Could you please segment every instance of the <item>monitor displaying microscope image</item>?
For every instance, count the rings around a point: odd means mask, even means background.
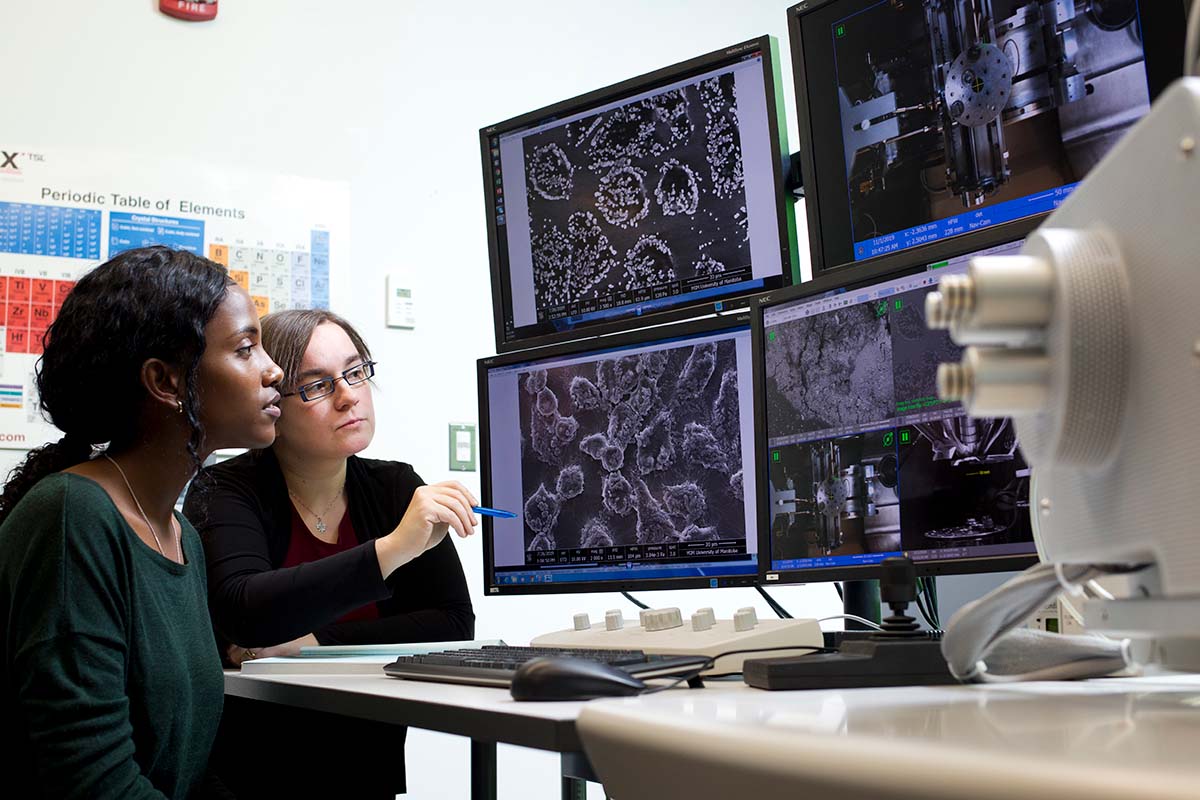
[[[480,375],[481,407],[487,421],[484,431],[483,488],[485,503],[517,512],[517,518],[485,522],[485,562],[489,591],[568,591],[750,584],[758,575],[750,329],[747,315],[740,318],[707,320],[553,348],[553,355],[525,352],[483,360]]]
[[[642,325],[648,317],[706,304],[709,310],[727,310],[753,292],[789,284],[793,278],[789,228],[793,210],[782,198],[781,129],[777,106],[774,39],[763,37],[485,128],[481,131],[498,350],[504,351]]]
[[[919,565],[938,565],[940,572],[987,570],[989,562],[1031,555],[1035,551],[1028,517],[1030,470],[1022,456],[1011,419],[970,419],[957,402],[942,402],[936,394],[937,364],[961,359],[961,350],[944,331],[930,331],[925,324],[925,298],[944,274],[963,271],[974,253],[916,272],[912,270],[868,285],[766,305],[762,311],[762,402],[765,415],[766,487],[771,571],[804,576],[813,571],[868,567],[891,555],[906,555]],[[988,250],[989,255],[1017,251],[1020,242]]]
[[[1054,210],[1131,126],[1146,113],[1165,72],[1179,74],[1176,48],[1151,46],[1172,34],[1163,27],[1181,16],[1179,4],[1121,0],[838,0],[798,5],[789,13],[815,271],[984,230]]]

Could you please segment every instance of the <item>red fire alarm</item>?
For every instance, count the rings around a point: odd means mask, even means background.
[[[161,12],[173,17],[189,21],[208,21],[214,19],[217,14],[218,6],[218,0],[159,0],[159,8]]]

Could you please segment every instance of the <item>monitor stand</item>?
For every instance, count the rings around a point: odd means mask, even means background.
[[[906,558],[890,558],[883,561],[879,595],[893,613],[882,621],[883,631],[866,635],[850,631],[838,642],[838,652],[780,658],[748,659],[743,664],[743,680],[752,687],[771,690],[819,689],[951,684],[957,682],[950,673],[940,650],[940,633],[919,630],[916,620],[906,614],[908,604],[916,599],[916,577],[912,562]],[[847,588],[845,605],[857,607],[860,601],[853,603]]]

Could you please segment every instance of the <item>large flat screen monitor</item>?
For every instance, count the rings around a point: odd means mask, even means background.
[[[755,311],[756,439],[760,447],[762,510],[759,523],[766,581],[797,582],[875,577],[879,562],[890,555],[908,555],[923,575],[1013,570],[1033,563],[1035,552],[1029,515],[1030,474],[1010,419],[970,419],[958,403],[940,401],[935,387],[938,363],[959,360],[961,352],[945,331],[930,331],[925,324],[924,299],[943,275],[964,270],[971,253],[934,264],[894,268],[894,263],[861,268],[852,284],[828,275],[765,299]],[[1021,242],[991,248],[988,253],[1016,252]]]
[[[1019,236],[1003,229],[1015,220],[1043,217],[1057,207],[1122,134],[1148,111],[1149,102],[1182,71],[1184,4],[1175,0],[904,0],[806,0],[788,12],[813,272],[957,237],[959,251],[986,247],[981,234],[1008,241]]]
[[[798,281],[792,206],[783,193],[783,154],[786,150],[775,40],[764,36],[481,129],[481,139],[497,348],[502,352],[645,325],[673,318],[745,306],[748,294]]]
[[[484,503],[516,512],[515,519],[484,519],[485,591],[489,594],[709,587],[752,584],[759,575],[750,326],[747,312],[537,350],[482,359],[479,363],[482,492]]]

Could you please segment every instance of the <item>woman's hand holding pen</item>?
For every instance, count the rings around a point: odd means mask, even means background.
[[[455,480],[420,487],[416,490],[404,516],[394,531],[376,540],[376,549],[382,575],[386,579],[395,569],[440,543],[450,528],[463,538],[472,534],[478,521],[471,508],[479,503],[462,484]]]

